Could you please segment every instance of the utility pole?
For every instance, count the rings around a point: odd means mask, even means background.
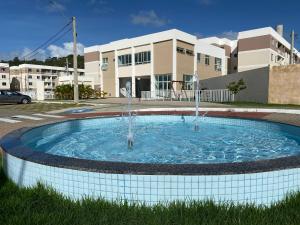
[[[294,53],[293,55],[294,49],[294,43],[295,35],[294,30],[292,30],[291,35],[291,48],[290,53],[291,51],[290,60],[290,64],[294,64]]]
[[[77,40],[76,23],[76,18],[74,17],[72,17],[73,37],[73,59],[74,77],[74,102],[76,105],[79,101],[78,81],[77,64]]]
[[[66,57],[66,71],[67,77],[69,74],[69,68],[68,61],[68,57]]]

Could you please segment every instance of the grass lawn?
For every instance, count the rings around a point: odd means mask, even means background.
[[[3,170],[0,167],[0,224],[7,225],[37,225],[50,224],[57,225],[64,224],[75,225],[79,224],[86,225],[98,224],[119,225],[177,225],[191,225],[196,224],[215,225],[213,224],[224,225],[248,224],[254,225],[258,224],[267,225],[286,225],[300,224],[300,194],[294,196],[275,206],[268,208],[258,208],[251,206],[239,206],[225,205],[217,206],[210,202],[202,203],[191,203],[187,205],[182,203],[172,204],[168,207],[160,206],[151,207],[122,205],[110,203],[102,200],[93,201],[88,199],[81,201],[73,202],[52,191],[40,185],[34,188],[19,188],[5,177]]]
[[[282,104],[265,104],[261,103],[247,102],[229,102],[225,103],[222,104],[224,104],[236,107],[243,107],[247,108],[247,107],[264,108],[271,108],[288,109],[300,109],[300,105]]]

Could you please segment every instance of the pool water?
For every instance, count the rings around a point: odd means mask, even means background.
[[[69,121],[35,128],[25,133],[21,139],[25,145],[37,151],[41,151],[49,154],[86,159],[103,161],[168,164],[195,164],[241,162],[276,158],[300,154],[300,128],[293,126],[276,123],[252,120],[206,117],[199,117],[199,131],[194,131],[194,116],[161,115],[136,116],[133,123],[134,145],[132,149],[128,149],[127,144],[128,118],[124,117],[101,118]]]

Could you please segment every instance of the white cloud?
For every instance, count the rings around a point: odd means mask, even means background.
[[[0,55],[0,60],[10,60],[16,57],[17,57],[21,60],[24,60],[24,56],[26,60],[36,59],[37,60],[42,60],[44,61],[48,56],[47,51],[42,49],[39,50],[31,54],[30,54],[33,50],[29,48],[26,47],[21,50],[14,50],[10,52],[1,52]]]
[[[221,34],[218,36],[222,38],[227,38],[231,40],[233,40],[237,39],[238,33],[239,32],[235,32],[231,30],[232,31],[225,31]]]
[[[46,11],[53,12],[61,12],[66,10],[64,9],[66,9],[64,5],[56,1],[50,1],[46,8],[48,10]]]
[[[64,42],[62,47],[60,46],[54,45],[50,45],[47,49],[49,52],[50,57],[61,57],[66,56],[72,54],[73,54],[73,42],[66,42],[65,44]],[[83,55],[84,45],[80,43],[77,43],[77,52],[79,55]]]
[[[33,50],[29,48],[25,47],[19,55],[22,60],[25,58],[27,60],[33,59],[42,60],[44,61],[47,57],[47,53],[46,50],[40,49],[34,52],[32,52]]]
[[[131,22],[136,25],[143,25],[145,26],[150,25],[158,27],[160,27],[165,25],[170,22],[167,19],[161,18],[158,16],[154,10],[149,10],[151,11],[139,11],[138,14],[134,15],[133,13],[131,16]]]
[[[17,57],[21,60],[24,60],[24,56],[27,60],[37,59],[35,60],[41,60],[43,61],[49,57],[63,57],[68,55],[73,54],[73,42],[66,42],[61,46],[55,45],[51,45],[46,48],[48,49],[41,49],[37,51],[32,54],[30,54],[33,50],[27,47],[26,47],[21,50],[16,50],[9,52],[0,52],[0,60],[9,60],[15,58],[13,57]],[[80,43],[77,43],[77,51],[78,55],[83,55],[84,51],[84,45]]]

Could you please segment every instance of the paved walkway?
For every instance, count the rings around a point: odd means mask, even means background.
[[[0,137],[11,131],[22,127],[35,126],[52,122],[65,120],[70,118],[74,118],[98,116],[102,113],[113,112],[118,113],[127,112],[127,99],[123,98],[108,98],[110,99],[89,100],[83,102],[90,104],[79,108],[82,109],[90,109],[93,111],[82,114],[69,114],[64,112],[73,109],[77,109],[80,107],[67,108],[69,109],[51,110],[53,108],[46,108],[49,110],[40,112],[35,109],[34,105],[27,107],[24,111],[24,106],[16,105],[14,106],[0,105]],[[165,108],[171,108],[184,111],[184,108],[190,108],[194,107],[194,102],[181,102],[147,101],[139,102],[138,99],[133,99],[132,106],[132,110],[144,110],[158,108],[162,111]],[[259,115],[259,119],[265,119],[270,121],[287,123],[300,126],[300,115],[277,113],[268,113],[253,114],[255,116]],[[228,105],[212,103],[201,103],[200,108],[211,108],[211,110],[217,111],[221,107],[230,110]],[[235,115],[246,116],[247,113],[242,113],[236,114],[229,112],[225,113],[220,111],[220,116],[231,116]],[[248,116],[253,116],[249,112]],[[213,115],[217,115],[216,111]]]

